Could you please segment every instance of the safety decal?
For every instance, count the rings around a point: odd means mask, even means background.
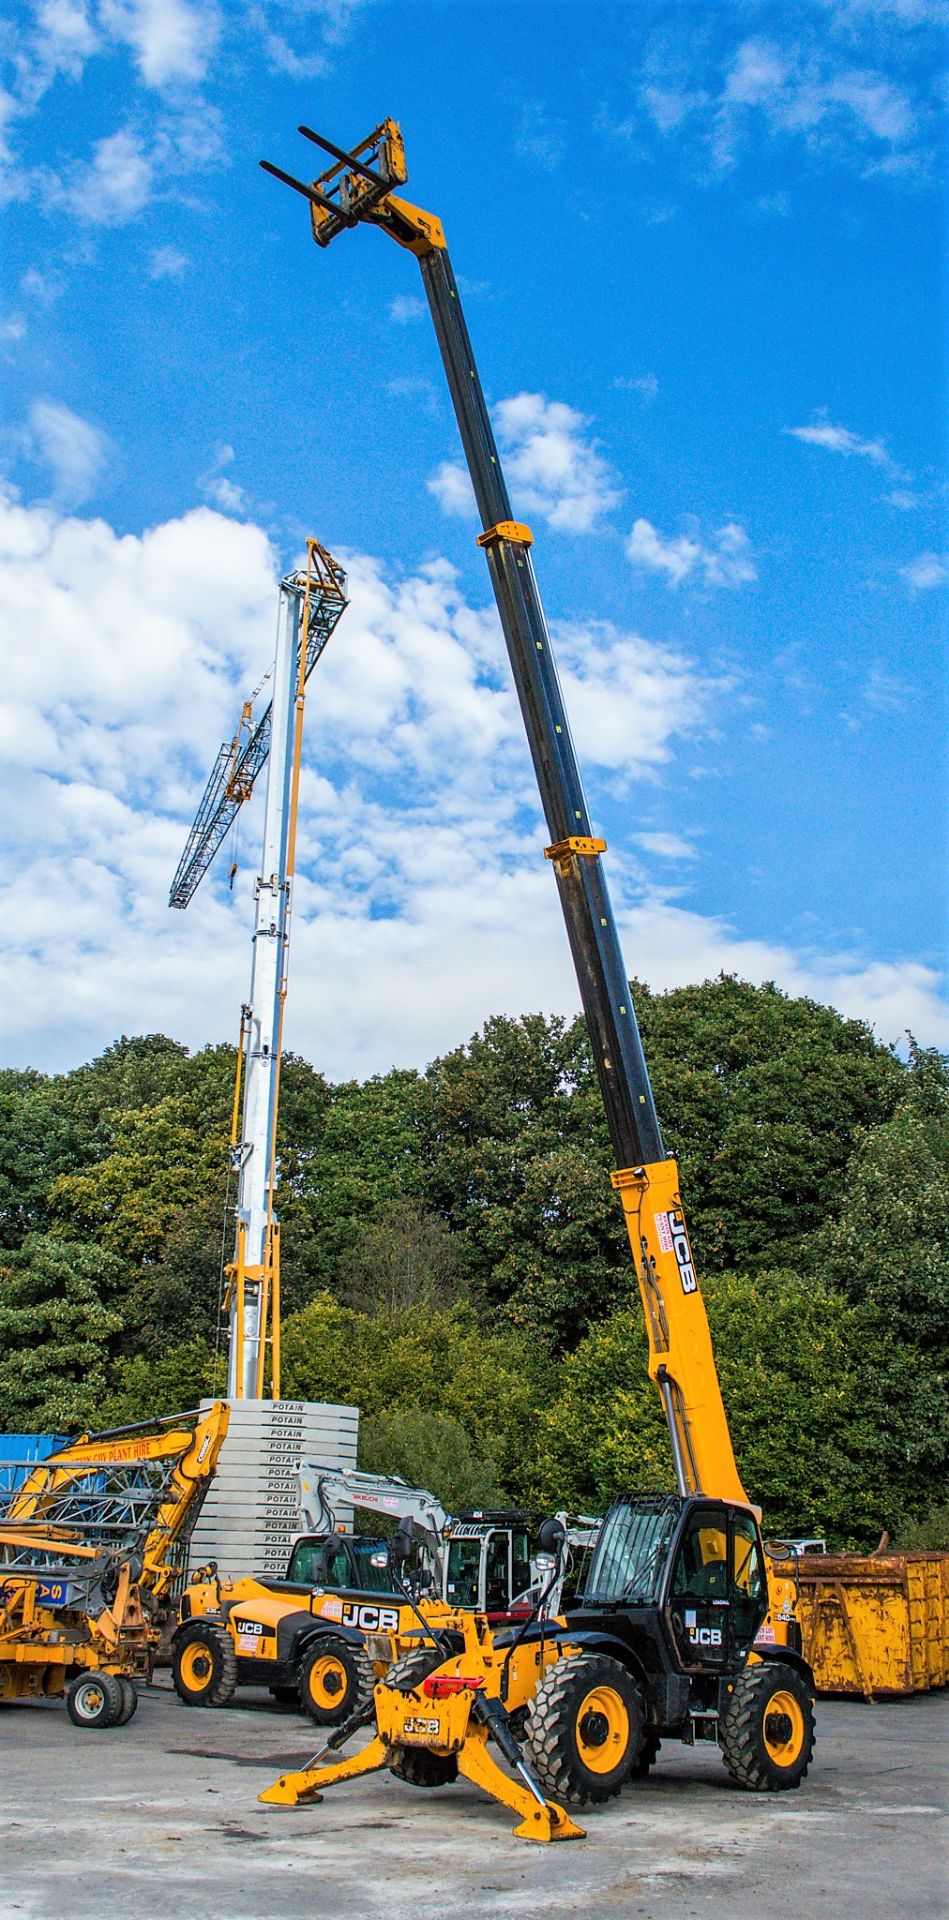
[[[673,1241],[672,1234],[669,1224],[669,1215],[664,1212],[659,1212],[655,1215],[659,1244],[662,1251],[669,1252],[673,1251]]]
[[[334,1599],[328,1599],[321,1605],[320,1612],[323,1618],[335,1621],[341,1622],[343,1617],[343,1607],[341,1601]]]

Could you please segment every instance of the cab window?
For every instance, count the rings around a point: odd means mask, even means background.
[[[510,1603],[509,1570],[509,1537],[507,1533],[494,1532],[490,1535],[487,1549],[485,1591],[485,1607],[488,1612],[506,1611]]]
[[[680,1597],[726,1599],[728,1595],[727,1540],[727,1517],[724,1510],[700,1509],[691,1514],[685,1535],[680,1545],[672,1586],[673,1596]]]
[[[737,1645],[746,1646],[753,1638],[763,1615],[767,1592],[758,1533],[751,1516],[735,1513],[733,1517],[732,1543],[730,1561],[730,1580],[734,1637]]]
[[[327,1584],[326,1556],[322,1546],[299,1542],[294,1548],[287,1574],[288,1581],[311,1586]]]
[[[527,1530],[514,1530],[511,1541],[512,1553],[511,1598],[514,1599],[529,1590],[531,1583],[531,1568]]]
[[[449,1544],[447,1575],[447,1599],[450,1604],[460,1607],[477,1607],[479,1603],[480,1540],[476,1539],[458,1539]]]

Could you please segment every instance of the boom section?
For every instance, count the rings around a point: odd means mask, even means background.
[[[418,259],[482,526],[478,541],[485,551],[551,842],[545,851],[553,865],[617,1168],[612,1178],[623,1205],[649,1336],[649,1372],[663,1400],[680,1493],[702,1492],[747,1503],[736,1467],[714,1360],[708,1322],[688,1242],[675,1161],[666,1155],[601,857],[606,842],[594,837],[531,557],[532,531],[513,518],[502,466],[441,224],[436,217],[405,202],[392,191],[408,178],[398,124],[388,119],[349,153],[304,127],[298,129],[335,161],[310,185],[262,161],[264,168],[309,200],[313,237],[324,248],[345,228],[364,222],[379,226]]]

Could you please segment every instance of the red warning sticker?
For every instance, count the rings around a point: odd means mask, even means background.
[[[666,1252],[673,1252],[673,1237],[667,1212],[658,1212],[655,1217],[659,1244],[661,1249]]]

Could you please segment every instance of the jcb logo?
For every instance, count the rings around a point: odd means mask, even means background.
[[[688,1629],[690,1642],[697,1645],[711,1647],[722,1647],[722,1634],[720,1630],[712,1627],[691,1627]]]
[[[672,1249],[676,1258],[683,1292],[688,1294],[698,1290],[698,1284],[684,1220],[679,1210],[671,1210],[667,1216],[672,1242]]]
[[[398,1630],[399,1622],[398,1608],[354,1603],[344,1603],[342,1618],[346,1624],[355,1626],[367,1632],[394,1632]]]

